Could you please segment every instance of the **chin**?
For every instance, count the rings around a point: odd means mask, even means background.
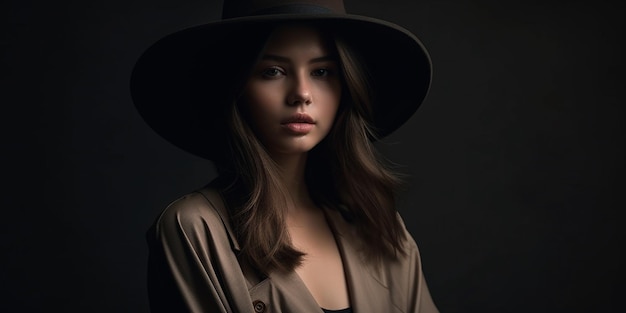
[[[313,149],[320,141],[304,142],[309,140],[307,140],[297,140],[294,142],[282,144],[276,149],[271,149],[274,151],[281,154],[300,154],[307,153]]]

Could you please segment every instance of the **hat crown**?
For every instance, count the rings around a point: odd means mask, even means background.
[[[345,9],[343,0],[225,0],[222,13],[222,19],[259,15],[280,14],[345,14]]]

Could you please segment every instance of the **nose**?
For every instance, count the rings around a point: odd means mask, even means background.
[[[292,82],[292,85],[290,89],[289,94],[286,100],[288,105],[293,106],[304,105],[308,105],[312,103],[312,99],[311,88],[310,83],[305,75],[297,75]]]

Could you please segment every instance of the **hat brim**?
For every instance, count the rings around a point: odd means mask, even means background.
[[[242,17],[224,20],[193,27],[173,33],[159,40],[145,51],[138,60],[132,72],[130,84],[132,99],[139,113],[150,127],[165,139],[180,148],[203,158],[212,159],[216,153],[211,137],[224,135],[218,126],[222,124],[223,109],[233,100],[228,97],[235,78],[228,75],[238,72],[224,63],[226,59],[231,60],[246,49],[245,41],[254,39],[254,30],[286,22],[311,22],[342,33],[348,43],[360,56],[367,66],[375,93],[373,125],[380,138],[387,136],[396,130],[412,116],[424,100],[430,87],[432,69],[431,60],[423,44],[409,31],[393,23],[369,17],[345,14],[300,14],[280,14]]]

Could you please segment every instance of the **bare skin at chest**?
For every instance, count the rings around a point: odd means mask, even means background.
[[[310,209],[298,210],[297,216],[289,216],[288,221],[288,229],[294,246],[301,251],[306,253],[302,265],[296,268],[297,273],[319,305],[324,309],[336,310],[349,307],[349,299],[342,260],[335,239],[322,210],[318,208],[308,208]]]

